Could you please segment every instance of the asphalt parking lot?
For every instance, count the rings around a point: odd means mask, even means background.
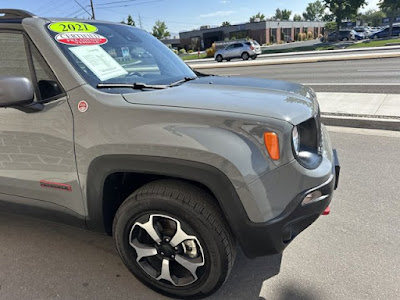
[[[339,189],[334,196],[331,215],[322,217],[291,244],[283,255],[248,260],[240,252],[231,276],[224,286],[211,299],[256,299],[260,298],[285,300],[290,299],[397,299],[400,292],[400,242],[399,197],[400,159],[399,155],[400,133],[396,132],[330,128],[333,144],[338,150],[342,168]],[[24,217],[0,214],[0,299],[166,299],[145,287],[128,272],[120,260],[110,237],[58,224],[40,221]]]

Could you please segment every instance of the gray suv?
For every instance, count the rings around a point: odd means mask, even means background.
[[[325,127],[321,124],[319,106],[314,92],[309,88],[298,84],[279,81],[211,76],[193,71],[171,51],[151,35],[132,26],[89,20],[39,18],[21,10],[0,10],[0,138],[0,207],[3,212],[20,213],[69,224],[112,235],[121,258],[129,270],[147,286],[164,294],[180,298],[203,297],[212,294],[225,282],[234,264],[237,244],[249,258],[280,253],[302,231],[328,210],[339,175],[339,164]]]
[[[227,46],[223,49],[216,51],[214,57],[217,62],[221,62],[225,60],[229,61],[234,58],[240,58],[244,60],[255,59],[262,53],[260,45],[255,41],[248,41],[244,42],[238,42],[231,44]]]

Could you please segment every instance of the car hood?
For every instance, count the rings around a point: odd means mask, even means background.
[[[126,101],[136,104],[176,107],[247,114],[284,120],[296,125],[314,116],[318,108],[315,94],[312,89],[298,84],[284,81],[234,77],[207,76],[191,81],[176,87],[160,90],[123,94]]]

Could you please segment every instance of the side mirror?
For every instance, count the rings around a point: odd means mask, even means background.
[[[19,76],[0,76],[0,107],[14,106],[31,104],[34,99],[34,88],[31,82],[28,78]]]

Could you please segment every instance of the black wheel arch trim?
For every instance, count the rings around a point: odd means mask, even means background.
[[[150,174],[173,177],[175,178],[197,182],[205,186],[214,194],[233,233],[243,247],[245,240],[241,237],[242,227],[246,224],[250,222],[240,199],[232,183],[224,173],[215,167],[210,165],[181,159],[147,156],[125,155],[106,155],[94,159],[89,166],[87,178],[87,200],[88,210],[87,227],[91,230],[99,232],[106,232],[103,215],[103,189],[106,178],[111,174],[119,172],[129,172]]]
[[[105,232],[105,225],[103,219],[103,187],[106,179],[110,174],[118,172],[129,172],[162,175],[197,182],[207,187],[214,195],[219,204],[231,230],[246,256],[250,258],[280,253],[285,249],[289,242],[283,242],[288,230],[292,233],[293,238],[317,219],[329,204],[332,198],[335,180],[331,180],[322,187],[324,194],[329,194],[329,198],[306,207],[301,207],[301,202],[309,191],[304,191],[298,194],[290,203],[281,214],[273,219],[263,223],[254,223],[248,217],[240,199],[232,183],[225,174],[214,166],[186,160],[158,157],[127,155],[105,155],[95,159],[89,166],[87,184],[87,196],[88,214],[87,225],[90,230]],[[331,174],[335,174],[334,167]]]

